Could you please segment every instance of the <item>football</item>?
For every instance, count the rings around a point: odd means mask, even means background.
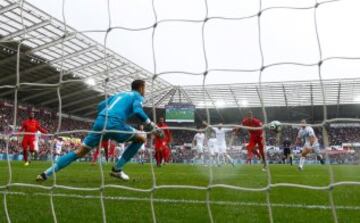
[[[275,120],[271,122],[269,126],[270,130],[275,132],[277,133],[281,131],[281,122],[280,122],[276,120]]]

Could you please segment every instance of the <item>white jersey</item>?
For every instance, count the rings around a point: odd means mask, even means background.
[[[226,148],[226,139],[225,141],[226,132],[228,132],[232,130],[233,129],[225,128],[213,128],[214,132],[215,131],[218,147],[220,151],[221,149],[221,152],[225,152]]]
[[[56,139],[55,146],[55,152],[57,155],[61,154],[63,144],[65,143],[61,140]]]
[[[203,133],[196,133],[193,140],[196,142],[196,146],[203,147],[205,138],[205,134]]]
[[[299,133],[298,131],[298,135],[297,137],[302,140],[304,144],[310,144],[310,137],[314,136],[315,138],[315,143],[317,142],[317,138],[313,129],[311,126],[307,126],[304,128],[300,128]]]
[[[226,142],[225,140],[226,132],[228,132],[232,130],[233,129],[225,128],[212,128],[216,135],[217,142],[220,143]]]
[[[312,148],[315,153],[319,153],[320,151],[320,146],[318,142],[318,140],[312,127],[311,126],[307,126],[304,128],[300,128],[299,132],[297,137],[302,140],[304,144],[303,147],[306,148]],[[310,137],[311,137],[314,136],[315,138],[315,140],[313,144],[311,146],[310,141]]]
[[[215,138],[210,138],[208,141],[208,149],[210,154],[213,155],[216,153],[218,153],[217,139]]]
[[[34,149],[37,153],[39,150],[39,146],[41,134],[40,130],[39,132],[38,130],[35,134]]]
[[[146,139],[147,138],[147,134],[143,131],[138,131],[139,134]],[[145,151],[145,146],[146,142],[145,143],[144,142],[140,148],[140,151]]]

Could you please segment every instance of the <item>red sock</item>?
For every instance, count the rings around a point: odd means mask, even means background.
[[[93,155],[93,162],[96,162],[99,154],[99,148],[97,148]]]
[[[25,162],[29,161],[28,160],[28,155],[27,150],[25,147],[23,150],[23,157]]]
[[[158,151],[155,152],[155,158],[158,166],[161,165],[162,156],[162,152],[158,150]]]

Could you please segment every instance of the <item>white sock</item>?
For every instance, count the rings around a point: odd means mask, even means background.
[[[305,159],[306,158],[301,156],[299,164],[299,168],[300,166],[302,168],[304,164],[305,160]]]
[[[233,159],[229,156],[231,155],[226,154],[226,156],[230,163],[233,163]]]

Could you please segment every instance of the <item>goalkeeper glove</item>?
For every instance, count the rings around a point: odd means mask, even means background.
[[[161,138],[164,138],[164,133],[162,129],[157,126],[154,122],[149,122],[148,125],[149,125],[152,132],[154,132],[155,135]]]

